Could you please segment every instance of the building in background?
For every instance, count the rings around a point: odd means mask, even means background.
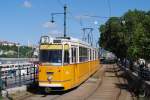
[[[7,46],[20,46],[20,44],[15,42],[3,41],[0,40],[0,45]]]

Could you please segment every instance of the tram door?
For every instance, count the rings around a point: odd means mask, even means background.
[[[72,53],[71,59],[72,63],[74,66],[74,82],[77,83],[78,71],[77,67],[78,57],[78,48],[75,46],[74,45],[71,49],[71,55]]]

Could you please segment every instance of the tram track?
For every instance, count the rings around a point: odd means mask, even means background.
[[[72,95],[72,97],[71,97],[72,99],[79,95],[79,92],[84,93],[86,94],[82,95],[82,98],[81,95],[79,99],[73,99],[76,100],[85,100],[96,91],[96,89],[100,86],[102,82],[102,78],[104,73],[104,70],[102,66],[98,71],[87,80],[79,86],[75,88],[70,90],[70,91],[59,94],[61,93],[58,94],[60,95],[56,94],[50,94],[52,93],[46,94],[42,94],[38,93],[38,94],[29,93],[29,95],[25,97],[24,96],[13,100],[34,100],[38,98],[38,99],[43,100],[64,100],[63,98],[70,98],[69,94],[70,95]],[[66,100],[68,100],[66,99],[64,99]],[[71,99],[69,99],[68,99],[69,100]]]
[[[132,98],[131,96],[130,98],[130,93],[125,89],[126,83],[124,79],[121,75],[122,75],[122,72],[119,67],[115,64],[113,65],[106,65],[105,75],[102,83],[97,89],[87,100],[94,100],[92,99],[97,100],[135,100],[133,99]]]
[[[116,67],[116,65],[103,65],[103,67],[99,70],[92,76],[87,80],[79,86],[67,92],[63,92],[58,94],[58,92],[56,93],[50,93],[44,94],[46,93],[40,93],[30,94],[29,96],[18,99],[13,99],[16,100],[38,100],[36,99],[45,100],[94,100],[123,100],[119,97],[123,94],[121,88],[115,87],[111,84],[122,84],[124,83],[123,79],[118,76],[121,74],[116,71],[121,70]],[[108,87],[108,88],[106,87],[106,91],[104,91],[104,93],[101,91],[105,90],[105,86],[109,86]],[[106,97],[107,98],[111,97],[109,98],[111,99],[102,99]],[[113,97],[114,95],[115,97],[115,98]],[[123,99],[126,100],[128,99]],[[99,99],[96,99],[97,98]]]
[[[94,91],[91,92],[88,96],[83,99],[86,100],[94,94],[101,85],[103,81],[103,77],[105,73],[105,68],[104,71],[102,73],[101,78],[98,79],[100,79],[98,83],[98,84],[94,90]]]
[[[92,93],[91,93],[85,98],[82,100],[89,100],[90,97],[94,95],[101,86],[103,82],[104,75],[103,76],[102,74],[101,80],[98,85]],[[118,94],[116,99],[114,100],[119,100],[119,96],[121,95],[121,88]],[[108,69],[109,71],[111,68],[109,69],[110,68],[106,69],[108,68],[104,68],[104,73],[105,75],[105,71],[106,73]],[[115,68],[113,66],[113,70],[115,73]],[[107,66],[109,65],[105,65],[103,66]],[[118,79],[119,81],[119,78]],[[96,98],[96,100],[97,100],[97,99]],[[111,100],[111,99],[110,98],[110,100]]]
[[[19,92],[19,91],[15,94],[13,94],[9,95],[9,98],[5,100],[34,100],[34,98],[44,98],[47,100],[54,100],[60,97],[61,96],[63,95],[59,94],[54,93],[56,94],[52,93],[54,94],[48,93],[46,93],[37,91],[37,93],[33,93],[25,91]],[[41,89],[36,89],[39,90]],[[45,98],[47,98],[48,96],[48,99]],[[12,99],[9,99],[10,98]]]
[[[31,94],[27,96],[21,96],[17,98],[13,98],[12,100],[36,100],[33,98],[38,98],[44,100],[42,99],[47,100],[55,100],[62,96],[63,95],[55,95],[47,94],[39,95],[35,94]]]
[[[78,87],[81,88],[79,87],[85,87],[83,86],[87,84],[91,85],[89,84],[94,85],[95,85],[95,86],[90,89],[90,93],[89,91],[88,94],[86,90],[79,91],[82,92],[86,92],[85,94],[87,95],[81,95],[83,96],[77,99],[76,96],[79,94],[76,90],[76,95],[75,95],[71,98],[76,98],[74,99],[69,99],[65,98],[66,95],[64,95],[64,98],[62,95],[63,98],[53,99],[56,100],[87,100],[98,88],[101,84],[103,79],[102,80],[105,71],[104,70],[102,66],[99,70],[86,81],[82,84],[80,84],[82,85]],[[73,93],[71,93],[67,94],[67,95],[71,95]],[[87,86],[84,88],[89,88]],[[91,89],[94,88],[92,91]]]

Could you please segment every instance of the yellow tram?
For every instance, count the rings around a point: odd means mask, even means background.
[[[61,90],[61,91],[70,89],[79,85],[87,79],[95,72],[98,70],[99,66],[98,53],[97,49],[84,42],[77,39],[69,38],[58,38],[52,39],[47,36],[43,36],[41,37],[40,46],[40,54],[39,59],[41,64],[39,66],[39,79],[38,79],[40,88],[41,87],[47,87],[52,89],[53,90]]]

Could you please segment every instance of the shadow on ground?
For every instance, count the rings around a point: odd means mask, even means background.
[[[116,76],[119,78],[122,78],[124,81],[124,83],[118,83],[114,84],[120,89],[123,89],[131,93],[132,97],[136,97],[137,99],[138,100],[150,100],[150,98],[148,97],[139,97],[139,96],[141,93],[140,89],[142,88],[142,85],[140,81],[142,80],[139,80],[131,78],[129,74],[124,72],[120,70],[119,72],[116,72]]]
[[[39,87],[37,83],[36,84],[32,84],[28,85],[27,90],[28,92],[36,95],[36,94],[39,95],[62,95],[67,93],[77,88],[76,86],[75,88],[64,91],[55,91],[45,92],[45,88],[43,87]]]

